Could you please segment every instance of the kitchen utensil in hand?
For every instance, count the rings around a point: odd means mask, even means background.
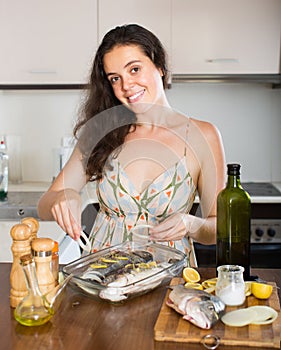
[[[78,242],[80,246],[84,251],[89,252],[91,251],[91,244],[88,238],[88,237],[84,231],[81,231],[79,240],[78,241]],[[81,240],[81,236],[82,238],[84,240]]]

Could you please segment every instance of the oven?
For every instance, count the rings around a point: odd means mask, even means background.
[[[270,183],[259,183],[251,182],[242,184],[243,188],[251,195],[251,209],[252,213],[251,218],[251,254],[250,259],[251,263],[251,267],[268,268],[281,268],[281,192],[277,187]],[[198,262],[198,266],[216,266],[216,246],[212,245],[208,246],[194,243]],[[192,209],[196,214],[200,213],[200,207],[198,206]]]
[[[251,222],[251,266],[265,268],[281,268],[281,193],[279,189],[270,183],[256,183],[242,183],[243,188],[250,194],[251,198],[252,215]],[[216,266],[216,245],[203,245],[194,243],[198,265],[203,267],[212,266]],[[86,207],[82,214],[82,223],[85,233],[89,234],[93,225],[99,206],[97,203],[92,203]],[[200,205],[195,202],[191,210],[191,214],[201,216]]]

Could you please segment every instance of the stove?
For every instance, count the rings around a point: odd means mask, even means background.
[[[281,262],[281,192],[272,183],[266,182],[243,182],[242,186],[249,194],[251,198],[251,266],[261,268],[281,268]],[[195,248],[199,266],[216,266],[216,245],[210,245],[208,246],[195,243]]]
[[[251,242],[253,243],[264,244],[281,243],[281,219],[252,219],[251,222]]]
[[[272,183],[266,182],[246,182],[241,184],[244,189],[244,190],[248,192],[250,196],[265,197],[275,197],[280,196],[281,198],[281,193]]]
[[[267,244],[276,243],[281,243],[281,214],[279,210],[278,214],[278,206],[280,210],[281,203],[277,204],[277,209],[272,208],[273,203],[269,202],[267,203],[263,203],[263,205],[257,203],[252,203],[252,209],[251,232],[251,243]],[[247,183],[242,183],[242,187],[248,192],[251,197],[272,197],[273,199],[277,197],[281,197],[281,193],[272,183],[266,182],[245,182]]]

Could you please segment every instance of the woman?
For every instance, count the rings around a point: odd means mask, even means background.
[[[38,212],[41,219],[54,220],[75,240],[79,239],[81,228],[81,203],[80,192],[87,182],[95,180],[100,207],[90,238],[92,246],[92,251],[127,240],[134,239],[134,228],[144,224],[153,226],[149,231],[151,240],[168,244],[182,250],[186,250],[187,237],[203,244],[215,244],[216,208],[216,196],[224,185],[224,153],[220,136],[216,128],[209,123],[189,118],[173,110],[169,105],[165,92],[168,73],[165,52],[159,40],[149,30],[133,24],[114,28],[106,34],[96,54],[91,75],[89,93],[82,115],[75,128],[74,132],[78,140],[76,148],[66,165],[48,190],[39,201]],[[197,190],[201,203],[202,219],[189,214]]]

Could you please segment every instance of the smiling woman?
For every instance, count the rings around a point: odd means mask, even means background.
[[[159,93],[163,85],[162,78],[163,74],[160,68],[157,68],[153,63],[143,52],[139,46],[133,45],[128,46],[116,46],[104,56],[104,69],[113,89],[115,95],[123,104],[127,106],[136,113],[140,112],[139,108],[143,109],[147,105],[159,104],[163,106],[168,106],[165,94]],[[141,106],[135,106],[141,104]]]
[[[167,85],[168,73],[166,54],[160,41],[153,33],[135,23],[114,28],[106,34],[96,53],[91,74],[88,95],[80,117],[73,131],[79,141],[70,159],[39,203],[38,212],[42,219],[54,219],[73,239],[78,239],[81,231],[81,205],[80,190],[89,182],[96,182],[99,210],[90,237],[93,252],[111,245],[134,239],[133,230],[136,225],[149,225],[149,239],[182,250],[189,255],[193,240],[206,244],[215,243],[216,201],[217,193],[224,187],[224,152],[219,132],[212,124],[191,118],[174,111],[169,104],[165,92]],[[202,214],[202,219],[189,214],[197,191],[199,195]]]

